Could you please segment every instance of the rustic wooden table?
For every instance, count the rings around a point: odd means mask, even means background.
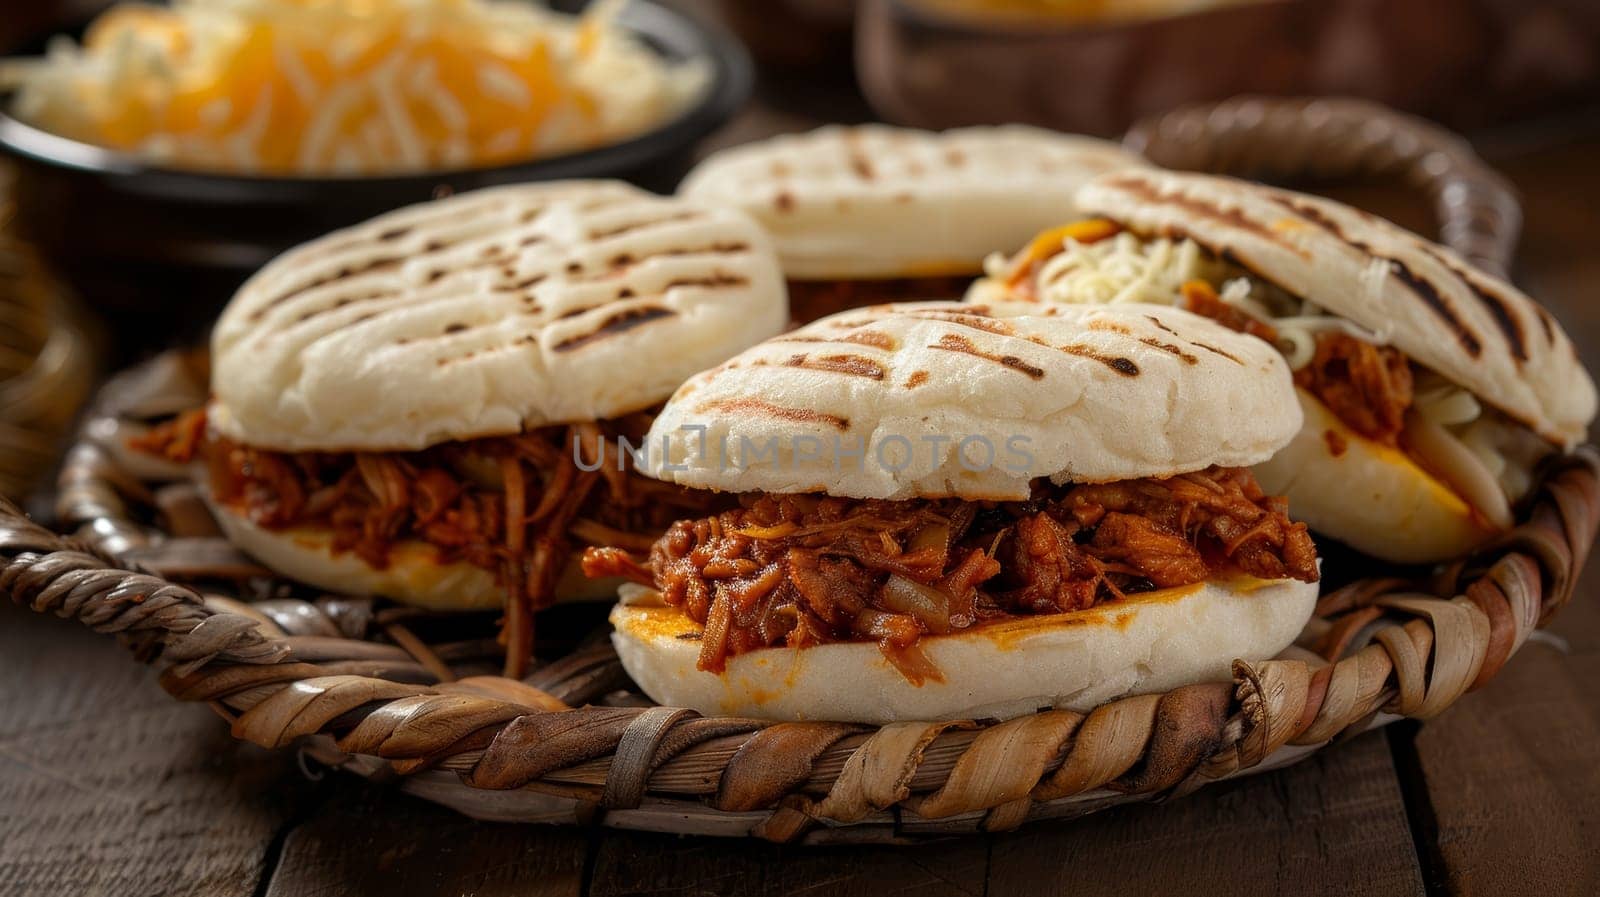
[[[914,848],[785,849],[756,843],[591,830],[485,824],[341,775],[309,777],[293,756],[235,743],[207,707],[175,703],[115,645],[73,625],[0,602],[0,896],[48,894],[297,896],[350,894],[609,895],[666,892],[685,894],[1024,894],[1097,893],[1134,895],[1373,894],[1590,895],[1600,893],[1600,763],[1600,574],[1592,564],[1577,597],[1542,639],[1525,647],[1494,682],[1423,726],[1404,724],[1356,738],[1296,767],[1220,786],[1168,805],[1117,809],[1079,821]],[[1519,280],[1567,324],[1591,368],[1600,370],[1600,308],[1591,297],[1600,278],[1600,117],[1486,139],[1480,146],[1525,195],[1527,223],[1518,265]],[[859,99],[814,93],[797,107],[760,102],[713,141],[721,144],[861,113]],[[1382,186],[1340,187],[1336,194],[1426,231],[1425,209]]]

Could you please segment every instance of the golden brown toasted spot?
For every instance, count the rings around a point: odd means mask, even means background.
[[[842,431],[848,430],[850,423],[848,418],[807,409],[791,408],[752,398],[713,399],[697,407],[700,412],[719,411],[756,416],[763,416],[796,422],[826,424]]]
[[[859,355],[849,354],[837,354],[816,356],[800,353],[790,357],[785,366],[865,377],[875,380],[882,380],[886,375],[886,370],[883,365],[871,359]]]
[[[981,349],[965,337],[955,334],[944,334],[937,343],[930,345],[929,348],[962,353],[997,363],[1006,368],[1020,372],[1035,380],[1042,379],[1045,374],[1044,370],[1026,362],[1015,355],[991,353]]]
[[[905,313],[910,316],[922,319],[939,321],[1004,336],[1014,335],[1014,328],[1009,323],[991,318],[984,314],[927,310]]]
[[[1119,322],[1101,319],[1090,320],[1087,326],[1089,330],[1096,331],[1105,331],[1118,333],[1124,335],[1131,335],[1131,330],[1125,325]]]
[[[869,346],[887,351],[895,350],[897,344],[892,336],[878,331],[868,330],[861,330],[832,337],[796,334],[773,337],[767,342],[776,343],[810,343],[814,344],[831,343],[846,343]]]
[[[925,370],[920,370],[912,373],[906,383],[907,388],[916,388],[926,383],[930,377],[929,372]]]
[[[796,205],[796,201],[793,195],[787,191],[781,191],[774,196],[774,205],[777,211],[781,213],[787,213],[792,212]]]

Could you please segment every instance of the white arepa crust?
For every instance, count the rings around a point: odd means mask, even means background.
[[[1252,470],[1267,493],[1286,497],[1295,517],[1319,533],[1335,538],[1368,555],[1399,563],[1432,563],[1463,556],[1500,532],[1449,487],[1423,469],[1402,451],[1371,440],[1352,430],[1316,398],[1297,389],[1306,422],[1289,445]]]
[[[543,425],[612,417],[657,403],[689,376],[778,331],[787,319],[785,288],[767,237],[751,219],[735,209],[709,209],[644,193],[615,181],[579,181],[494,188],[410,207],[303,245],[274,260],[243,286],[218,321],[213,337],[212,422],[226,436],[249,445],[285,451],[417,450],[440,442],[514,433]]]
[[[771,339],[686,382],[653,423],[643,472],[690,487],[727,491],[822,492],[841,497],[892,499],[953,496],[971,499],[1025,499],[1033,477],[1088,483],[1168,476],[1216,465],[1245,466],[1265,460],[1291,439],[1302,423],[1288,368],[1273,346],[1177,308],[1131,304],[1115,306],[970,305],[936,302],[887,305],[845,312]]]
[[[1191,239],[1211,252],[1235,262],[1298,297],[1367,328],[1420,363],[1465,388],[1554,443],[1568,449],[1581,440],[1598,407],[1595,385],[1559,324],[1543,308],[1513,286],[1479,270],[1448,249],[1365,212],[1328,200],[1226,178],[1155,171],[1113,173],[1088,184],[1077,197],[1084,212],[1105,216],[1141,234]]]
[[[440,563],[437,547],[418,541],[404,541],[393,544],[386,569],[376,569],[352,553],[333,553],[331,531],[306,527],[279,531],[262,528],[234,510],[212,503],[213,515],[230,543],[273,571],[308,585],[338,593],[359,596],[378,595],[421,608],[450,611],[494,610],[504,606],[507,591],[488,570],[465,562]],[[564,569],[555,589],[555,601],[608,600],[615,595],[619,579],[589,580],[583,576],[580,560],[575,554]]]
[[[692,708],[706,715],[881,724],[913,720],[1010,718],[1052,707],[1082,712],[1126,695],[1163,692],[1190,683],[1230,680],[1233,659],[1256,661],[1274,657],[1293,642],[1312,613],[1319,589],[1315,582],[1243,580],[1202,583],[1140,595],[1067,614],[1016,618],[951,635],[924,637],[918,645],[945,680],[914,685],[886,660],[875,643],[830,643],[799,649],[776,646],[730,657],[723,675],[696,669],[702,627],[672,607],[620,603],[612,610],[613,642],[627,674],[659,705]],[[647,601],[656,593],[643,591],[637,597]]]
[[[702,162],[681,184],[679,195],[747,210],[773,235],[785,275],[798,280],[890,278],[976,273],[988,252],[1008,251],[1037,231],[1072,217],[1076,190],[1097,174],[1150,164],[1113,143],[1022,126],[972,127],[939,133],[877,125],[824,127],[804,134],[780,136],[723,150]]]

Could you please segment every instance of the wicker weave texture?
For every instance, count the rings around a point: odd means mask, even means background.
[[[488,636],[439,644],[417,637],[418,612],[332,597],[279,597],[248,603],[178,582],[235,583],[240,594],[267,575],[219,538],[192,487],[119,447],[141,425],[130,409],[166,408],[198,388],[182,359],[168,355],[114,383],[63,473],[62,514],[80,529],[74,540],[30,524],[9,504],[0,509],[0,590],[36,610],[75,618],[164,664],[163,685],[177,698],[209,702],[241,738],[270,748],[302,744],[318,759],[370,776],[400,777],[405,788],[478,817],[522,821],[592,821],[624,827],[808,841],[892,841],[1013,827],[1029,820],[1077,815],[1118,803],[1179,795],[1218,779],[1287,763],[1342,737],[1402,716],[1427,719],[1491,678],[1543,620],[1568,600],[1600,521],[1600,458],[1588,448],[1553,465],[1517,529],[1489,548],[1426,579],[1370,578],[1327,594],[1295,647],[1277,659],[1236,663],[1233,680],[1118,700],[1088,713],[1048,711],[1006,722],[906,722],[883,727],[705,718],[684,709],[656,707],[631,690],[607,642],[601,638],[518,681],[483,674],[496,648]]]

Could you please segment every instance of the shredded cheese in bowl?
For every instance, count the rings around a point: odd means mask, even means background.
[[[568,16],[518,0],[175,0],[171,8],[127,3],[107,11],[87,30],[82,47],[58,37],[42,59],[0,62],[0,87],[16,88],[12,114],[46,130],[176,167],[270,175],[389,174],[493,165],[542,157],[618,142],[660,125],[688,106],[704,89],[709,74],[699,63],[671,64],[614,22],[620,0],[599,0],[583,16]]]

